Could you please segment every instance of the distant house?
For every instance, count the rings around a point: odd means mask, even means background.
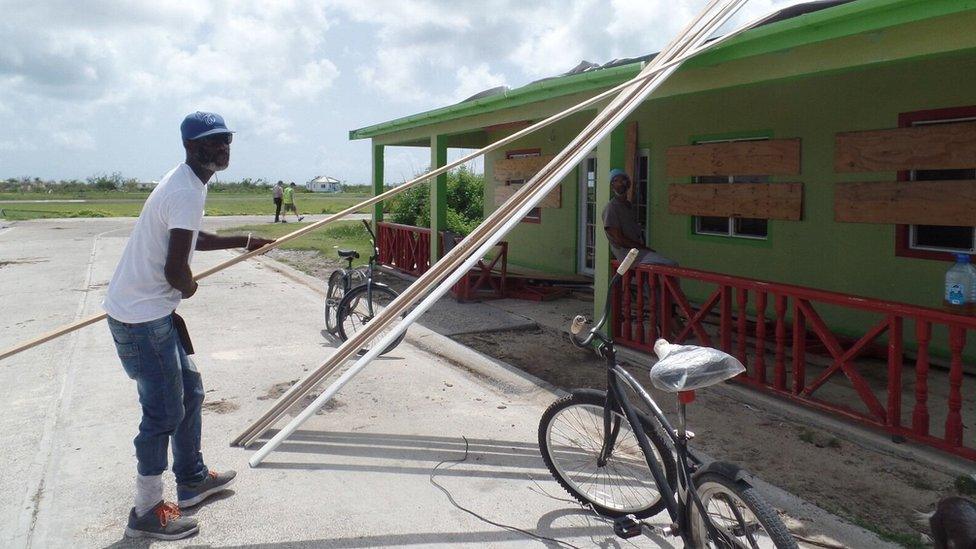
[[[142,190],[151,190],[155,188],[158,183],[157,181],[150,181],[148,182],[137,182],[135,185],[136,188]]]
[[[306,183],[307,189],[312,192],[341,192],[341,184],[339,180],[328,176],[323,175],[315,178]]]

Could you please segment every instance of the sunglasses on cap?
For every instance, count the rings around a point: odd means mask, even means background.
[[[215,134],[198,139],[198,141],[204,142],[208,144],[225,144],[230,145],[233,140],[233,133],[218,133],[220,134]]]

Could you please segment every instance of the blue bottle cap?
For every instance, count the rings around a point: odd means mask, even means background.
[[[961,253],[957,253],[956,255],[955,253],[957,263],[970,263],[971,258],[969,254]]]

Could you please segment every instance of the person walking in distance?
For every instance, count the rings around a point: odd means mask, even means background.
[[[294,194],[296,185],[293,181],[288,187],[285,187],[283,195],[284,207],[284,213],[282,216],[282,222],[287,222],[285,218],[289,211],[294,212],[299,222],[303,220],[305,217],[299,214],[294,199]]]
[[[167,173],[148,197],[128,241],[111,280],[103,306],[108,315],[108,325],[125,373],[135,382],[143,415],[134,442],[137,464],[135,503],[130,511],[125,532],[127,536],[177,540],[198,532],[197,520],[182,516],[181,510],[194,506],[231,485],[235,471],[216,472],[206,466],[201,449],[201,407],[205,396],[200,374],[188,355],[194,354],[185,325],[175,311],[181,300],[192,297],[198,288],[189,266],[193,251],[238,248],[257,249],[274,241],[248,236],[218,236],[200,230],[207,190],[207,183],[215,172],[228,168],[233,134],[218,114],[199,112],[187,115],[180,126],[186,160]],[[166,469],[171,444],[179,505],[163,501],[162,474]]]
[[[274,223],[278,223],[282,207],[283,187],[283,183],[280,179],[274,186],[272,190],[273,194],[273,200],[275,207],[275,214]]]

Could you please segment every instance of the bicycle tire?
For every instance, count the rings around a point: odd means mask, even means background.
[[[734,539],[737,547],[753,549],[752,541],[760,548],[795,549],[799,546],[775,510],[765,501],[755,488],[742,481],[731,479],[718,473],[707,472],[694,479],[696,490],[714,526]],[[728,544],[717,544],[708,539],[707,530],[701,518],[697,505],[690,503],[688,507],[688,525],[695,547],[726,547]],[[728,501],[734,502],[745,524],[741,522]],[[721,512],[720,506],[725,506],[726,513]],[[751,532],[753,539],[749,541],[747,534]],[[716,498],[722,493],[728,498]]]
[[[385,309],[398,295],[395,291],[386,286],[375,283],[371,285],[373,307],[380,306],[370,314],[366,300],[367,285],[363,285],[353,288],[347,292],[340,303],[337,313],[338,334],[341,340],[345,341],[368,324],[379,310]],[[381,354],[386,354],[396,347],[405,337],[405,331],[389,345]],[[365,354],[370,348],[366,346],[358,350],[359,355]],[[378,341],[389,329],[375,335],[374,340]],[[403,314],[401,318],[407,316]]]
[[[325,318],[326,330],[331,334],[336,335],[338,327],[337,316],[338,307],[344,295],[344,287],[343,283],[344,271],[341,269],[332,272],[328,280],[325,304]]]
[[[574,498],[584,504],[589,504],[600,514],[613,517],[632,514],[637,518],[645,518],[658,513],[666,507],[633,431],[621,410],[613,412],[621,419],[621,426],[610,461],[603,468],[595,462],[603,443],[603,413],[607,392],[594,390],[578,390],[552,403],[542,415],[538,434],[540,450],[547,468],[560,485]],[[657,454],[654,458],[664,471],[669,484],[674,488],[676,467],[672,450],[655,427],[656,422],[638,410],[642,428]],[[573,464],[590,468],[591,472],[573,474],[567,469]],[[590,437],[587,444],[579,444],[584,437]]]

